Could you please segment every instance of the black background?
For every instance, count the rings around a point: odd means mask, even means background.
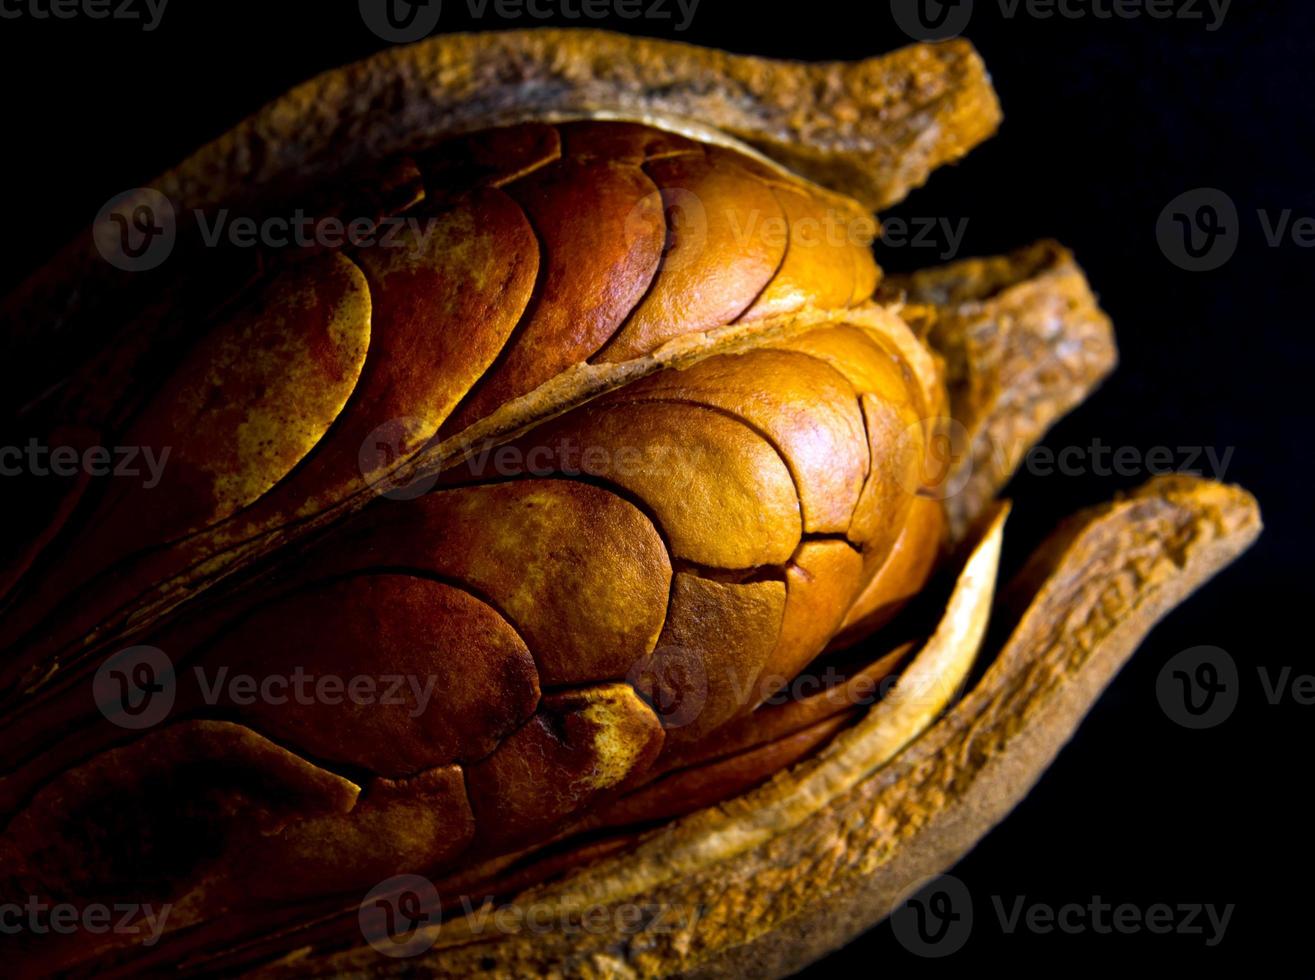
[[[980,0],[967,35],[985,55],[1007,115],[1001,134],[891,212],[909,218],[969,219],[961,256],[1001,251],[1050,236],[1073,248],[1118,328],[1122,367],[1094,398],[1050,434],[1049,446],[1206,447],[1233,452],[1223,476],[1258,495],[1269,527],[1258,546],[1154,631],[1029,798],[953,871],[974,898],[975,928],[962,952],[936,961],[913,956],[884,924],[814,970],[951,976],[966,970],[1085,973],[1117,966],[1215,976],[1246,966],[1269,975],[1310,974],[1309,734],[1315,707],[1268,703],[1257,670],[1315,672],[1302,622],[1314,606],[1308,508],[1312,327],[1305,294],[1315,268],[1315,250],[1268,246],[1258,211],[1315,217],[1312,173],[1315,6],[1305,0],[1236,0],[1218,31],[1191,20],[1004,17],[996,0]],[[0,84],[5,95],[2,292],[87,226],[107,197],[148,180],[298,81],[385,47],[361,22],[355,0],[173,0],[153,33],[125,21],[0,19]],[[748,53],[803,59],[846,59],[874,55],[907,43],[884,1],[777,3],[702,0],[687,31],[670,19],[589,23]],[[1237,905],[1222,944],[1208,949],[1203,936],[1007,933],[995,915],[993,897],[1011,905],[1017,896],[1052,906],[1092,901]],[[1231,719],[1209,731],[1186,731],[1167,718],[1155,698],[1155,676],[1172,655],[1203,643],[1227,649],[1241,669],[1241,703]],[[1213,186],[1231,195],[1241,213],[1241,246],[1232,261],[1213,273],[1188,273],[1173,266],[1156,246],[1156,218],[1177,194]],[[1061,516],[1145,479],[1091,474],[1075,476],[1022,475],[1009,490],[1016,506],[1007,561],[1014,563]],[[440,31],[579,24],[565,19],[473,20],[463,2],[447,0]],[[888,269],[936,264],[939,249],[883,248]]]

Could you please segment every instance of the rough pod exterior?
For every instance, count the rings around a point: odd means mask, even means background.
[[[1043,548],[995,614],[1015,628],[979,673],[1006,510],[993,497],[1029,446],[1114,365],[1112,333],[1069,255],[1052,244],[891,280],[874,264],[872,215],[994,131],[999,113],[982,66],[968,45],[920,46],[862,65],[790,66],[589,32],[450,37],[383,55],[302,86],[116,207],[5,306],[7,342],[29,364],[15,430],[52,447],[129,447],[162,463],[152,479],[36,481],[3,573],[0,898],[25,904],[136,903],[128,927],[21,936],[16,955],[28,969],[430,973],[779,974],[800,966],[881,917],[913,881],[952,862],[1023,793],[1154,618],[1244,546],[1259,529],[1254,503],[1241,490],[1171,479],[1075,520]],[[265,218],[309,214],[299,248],[205,247],[200,234],[219,213]],[[175,246],[162,267],[129,273],[97,258],[143,211],[156,222],[166,198]],[[555,928],[487,927],[487,908],[529,909]]]

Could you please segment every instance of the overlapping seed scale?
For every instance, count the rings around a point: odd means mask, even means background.
[[[520,206],[498,189],[481,186],[410,225],[388,244],[301,257],[261,284],[189,351],[124,432],[123,443],[169,452],[159,486],[119,480],[80,522],[76,563],[47,563],[48,574],[33,584],[19,613],[0,627],[0,642],[9,642],[41,623],[92,573],[108,571],[131,554],[180,540],[174,565],[166,553],[128,579],[104,578],[88,608],[76,610],[54,629],[87,630],[97,621],[85,620],[222,547],[318,513],[357,493],[425,446],[503,349],[533,292],[539,260],[539,246]]]
[[[122,480],[82,524],[79,568],[105,570],[134,552],[193,536],[184,561],[322,511],[361,491],[439,437],[455,434],[582,362],[609,363],[645,355],[679,336],[813,307],[840,308],[868,298],[878,278],[861,209],[731,150],[630,122],[581,122],[554,125],[528,123],[459,136],[381,167],[371,181],[343,188],[315,213],[406,219],[368,246],[307,255],[279,267],[236,300],[137,411],[122,438],[131,444],[170,448],[164,484],[156,488]],[[44,596],[72,591],[63,572]],[[166,577],[170,570],[151,566],[152,577]]]
[[[897,352],[874,334],[855,328],[828,328],[780,347],[710,357],[685,370],[664,372],[610,393],[507,444],[470,457],[444,474],[443,488],[430,498],[499,492],[530,494],[563,478],[613,494],[650,519],[671,559],[671,592],[656,642],[626,674],[662,717],[669,746],[696,741],[752,708],[814,658],[842,625],[852,605],[893,554],[915,502],[924,448],[920,396]],[[926,535],[906,542],[903,552],[921,561],[924,577],[938,539]],[[493,514],[481,525],[487,538],[498,539],[501,518]],[[909,588],[907,577],[893,577],[887,588]],[[834,354],[850,362],[841,370],[826,359]],[[587,537],[596,548],[602,535]]]
[[[289,899],[338,889],[345,882],[379,880],[411,862],[438,863],[459,853],[470,841],[474,827],[458,766],[437,768],[409,781],[375,780],[363,794],[358,784],[316,765],[239,724],[216,720],[181,721],[149,732],[60,775],[39,790],[9,824],[0,847],[4,877],[42,896],[109,897],[130,882],[135,900],[160,902],[192,897],[180,912],[185,923],[240,899]]]
[[[186,357],[128,431],[135,444],[172,447],[165,482],[156,490],[129,487],[99,524],[128,527],[139,543],[170,539],[209,526],[241,510],[248,521],[283,519],[331,504],[423,447],[502,350],[532,292],[538,265],[538,246],[519,206],[500,190],[482,187],[402,233],[394,244],[311,257],[265,283],[247,305],[211,331]],[[376,428],[391,421],[383,453],[361,452]]]
[[[922,465],[925,368],[905,349],[857,327],[828,329],[776,347],[714,357],[622,388],[450,469],[431,492],[408,500],[381,499],[281,569],[277,592],[221,603],[175,629],[199,675],[394,677],[417,683],[396,704],[215,698],[184,676],[177,722],[70,769],[31,798],[18,826],[35,829],[61,812],[72,825],[128,805],[133,816],[120,835],[160,849],[132,854],[136,865],[205,894],[191,914],[259,876],[268,899],[357,887],[399,870],[442,866],[530,842],[638,781],[660,759],[740,718],[823,649],[899,543]],[[455,139],[415,158],[425,190],[406,246],[317,255],[271,284],[245,312],[213,330],[134,423],[143,435],[177,440],[176,502],[157,512],[131,493],[113,504],[141,539],[165,540],[228,519],[260,526],[313,512],[369,484],[441,433],[458,432],[582,360],[608,363],[646,354],[681,334],[815,306],[844,307],[867,298],[878,275],[859,231],[827,235],[828,201],[745,156],[633,124],[521,125]],[[38,888],[111,888],[121,864],[72,834],[66,847],[8,856]],[[280,875],[320,848],[341,856],[313,878]],[[224,779],[202,780],[200,771],[222,765]],[[812,240],[793,234],[806,220],[816,226]],[[174,832],[178,807],[194,822]]]

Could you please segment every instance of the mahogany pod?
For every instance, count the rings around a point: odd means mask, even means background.
[[[1069,252],[1046,242],[1007,256],[885,278],[873,255],[874,208],[888,206],[995,131],[1000,113],[980,59],[965,41],[916,46],[868,62],[801,66],[583,30],[448,36],[382,54],[298,87],[153,182],[182,215],[310,209],[314,225],[358,219],[361,238],[237,257],[205,251],[183,219],[175,255],[137,280],[75,242],[0,306],[4,342],[28,370],[16,427],[51,445],[135,444],[166,460],[151,484],[69,482],[14,505],[27,520],[0,577],[0,900],[88,905],[115,896],[168,910],[156,930],[18,939],[11,955],[21,969],[76,973],[334,974],[784,975],[880,920],[910,881],[952,863],[1023,795],[1152,622],[1246,546],[1260,529],[1255,503],[1240,489],[1170,478],[1076,518],[1042,549],[1003,603],[994,601],[1007,506],[995,497],[1029,448],[1114,367],[1113,331]],[[600,911],[599,929],[486,929],[487,909],[548,913],[555,923]],[[630,921],[634,907],[668,910],[674,919]]]

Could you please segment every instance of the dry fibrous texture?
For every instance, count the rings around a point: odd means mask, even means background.
[[[944,358],[954,426],[950,432],[944,477],[946,515],[956,538],[1003,487],[1028,452],[1055,421],[1082,401],[1116,366],[1117,357],[1111,325],[1070,252],[1054,242],[1042,242],[1006,256],[967,260],[888,279],[882,286],[884,295],[910,303],[904,315]]]
[[[1053,243],[881,282],[872,215],[994,131],[1000,114],[979,59],[966,43],[915,47],[853,66],[776,63],[587,31],[444,37],[325,75],[291,92],[157,181],[184,215],[230,206],[268,215],[295,202],[318,220],[361,218],[390,234],[372,243],[239,255],[180,247],[174,274],[122,283],[74,245],[5,306],[9,341],[33,356],[32,393],[19,422],[51,443],[169,447],[168,464],[149,485],[75,479],[29,502],[24,536],[0,576],[0,892],[83,904],[122,894],[171,914],[149,951],[128,933],[23,938],[15,946],[26,967],[361,972],[636,974],[786,972],[882,915],[907,869],[949,862],[1022,794],[1148,623],[1255,535],[1255,504],[1241,492],[1197,481],[1166,481],[1072,524],[1028,569],[1032,605],[980,685],[964,695],[991,614],[1006,508],[993,498],[1032,444],[1113,367],[1113,333],[1069,253]],[[419,962],[377,957],[357,904],[402,873],[427,875],[449,922],[420,932],[434,950]],[[483,932],[472,900],[572,914],[585,907],[618,911],[611,928],[531,936]],[[168,709],[142,726],[111,694],[142,674],[141,656],[165,658]],[[94,326],[102,340],[57,377],[45,377],[39,353],[86,338]],[[250,696],[329,677],[337,696]],[[634,924],[634,906],[676,910],[677,924]],[[376,682],[364,700],[342,695],[359,678]]]

